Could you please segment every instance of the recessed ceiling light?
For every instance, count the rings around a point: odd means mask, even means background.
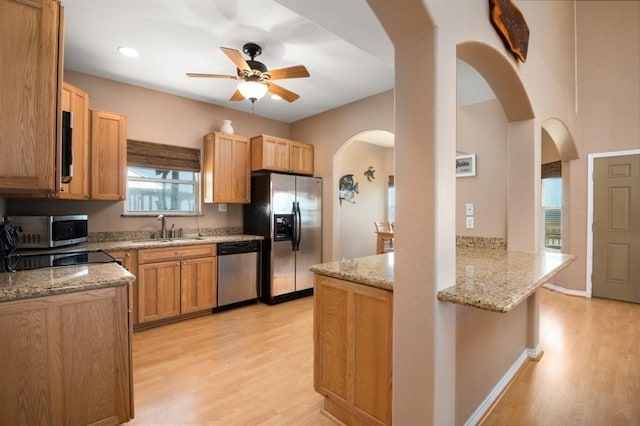
[[[281,100],[282,98],[281,96],[274,94],[272,94],[271,97],[271,99],[276,100]]]
[[[118,48],[118,51],[123,55],[127,57],[135,58],[139,57],[139,53],[137,49],[130,47],[122,46]]]

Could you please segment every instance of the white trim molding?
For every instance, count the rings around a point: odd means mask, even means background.
[[[587,292],[585,291],[570,289],[554,284],[550,283],[546,283],[542,286],[553,291],[554,291],[568,295],[574,296],[583,297],[587,298]]]
[[[463,426],[474,426],[479,423],[487,412],[505,390],[509,384],[527,360],[531,358],[530,354],[531,352],[542,353],[539,347],[532,349],[529,348],[525,349],[487,396],[466,421]]]
[[[613,157],[631,155],[636,155],[640,154],[640,149],[633,149],[627,150],[588,154],[588,170],[587,177],[588,191],[587,195],[588,199],[587,216],[587,231],[586,280],[586,298],[592,298],[592,281],[591,277],[593,272],[593,207],[594,209],[593,192],[594,188],[593,183],[594,163],[597,158]]]

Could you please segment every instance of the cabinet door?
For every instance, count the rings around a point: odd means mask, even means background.
[[[58,114],[58,96],[61,83],[58,67],[61,51],[59,47],[60,4],[53,0],[39,0],[27,1],[1,0],[0,5],[0,26],[2,33],[0,37],[0,81],[2,85],[0,100],[0,148],[2,152],[0,159],[0,192],[52,194],[56,192],[55,165],[55,152],[59,137],[57,130]]]
[[[115,251],[110,251],[107,253],[120,262],[125,269],[135,275],[138,274],[137,250],[119,250]],[[133,281],[130,287],[131,291],[130,295],[132,316],[132,324],[134,325],[138,324],[138,288],[137,281]]]
[[[64,111],[70,111],[73,115],[72,145],[73,167],[73,179],[68,183],[61,183],[59,198],[64,199],[89,199],[89,95],[85,92],[67,83],[64,82],[61,97],[61,109]]]
[[[131,418],[130,365],[130,337],[127,331],[127,288],[123,286],[5,303],[0,304],[0,341],[12,343],[0,345],[0,396],[0,425],[32,424],[77,425],[100,424],[118,424],[126,422]]]
[[[204,141],[204,158],[203,199],[205,203],[248,203],[250,199],[250,139],[235,135],[226,135],[219,133],[212,133],[205,136]]]
[[[101,111],[91,110],[91,138],[90,142],[91,150],[91,198],[95,200],[124,200],[126,193],[126,117],[119,114]]]
[[[181,312],[182,314],[210,309],[217,305],[217,270],[216,257],[183,260],[181,263]]]
[[[252,170],[263,170],[282,171],[286,172],[290,171],[289,158],[290,154],[289,141],[285,139],[263,135],[251,139],[251,154]]]
[[[330,403],[325,406],[328,411],[346,424],[391,424],[392,342],[392,292],[357,284],[328,277],[315,275],[314,308],[314,388],[320,393],[330,398]]]
[[[313,145],[294,141],[290,141],[290,164],[291,172],[299,174],[309,175],[313,175],[314,171],[314,149]]]
[[[138,266],[138,301],[139,305],[138,314],[139,323],[143,323],[178,316],[180,313],[180,262],[176,260],[166,262],[145,264]]]

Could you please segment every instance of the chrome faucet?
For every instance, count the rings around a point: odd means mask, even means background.
[[[166,239],[167,237],[167,233],[165,216],[162,214],[160,214],[156,219],[161,221],[161,237],[162,239]]]

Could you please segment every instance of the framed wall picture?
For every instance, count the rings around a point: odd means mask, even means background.
[[[464,155],[456,156],[456,177],[463,177],[476,176],[476,154],[468,154]]]

